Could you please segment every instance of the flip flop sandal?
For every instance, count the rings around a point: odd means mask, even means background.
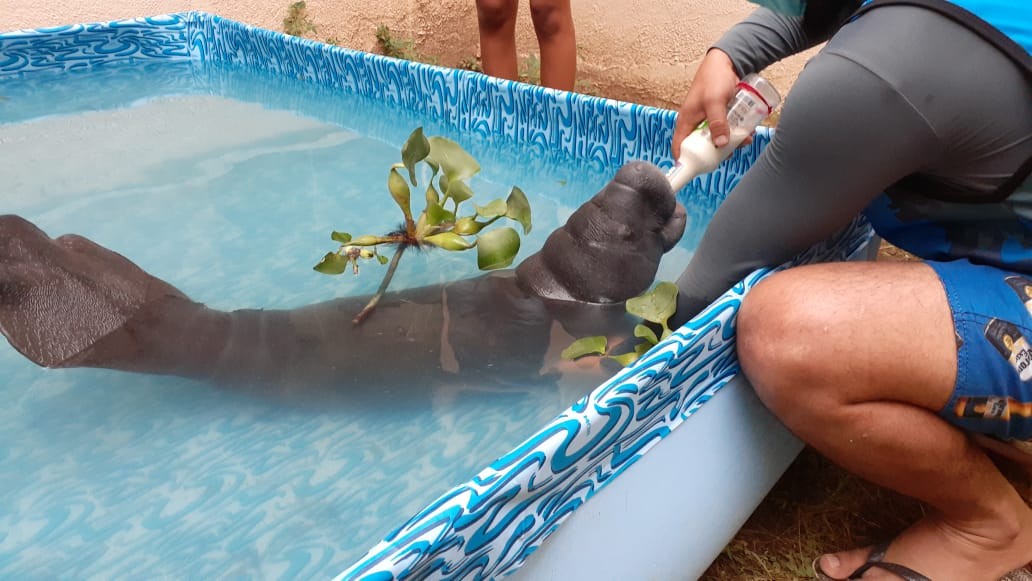
[[[840,579],[829,576],[822,570],[819,561],[820,557],[814,560],[812,565],[816,578],[820,581],[843,581],[859,579],[869,570],[877,568],[893,573],[905,581],[931,581],[929,578],[905,566],[883,560],[892,540],[880,543],[873,548],[866,562],[854,571],[846,579]]]
[[[820,557],[814,560],[812,565],[816,578],[820,581],[845,581],[859,579],[870,569],[877,568],[893,573],[906,581],[932,581],[927,577],[909,568],[898,564],[883,561],[885,555],[892,540],[874,546],[866,563],[857,569],[846,579],[836,579],[826,574],[821,568],[819,562]],[[1024,567],[1011,571],[997,581],[1032,581],[1032,562]]]
[[[1030,563],[1022,568],[1012,571],[1000,579],[999,581],[1032,581],[1032,563]]]

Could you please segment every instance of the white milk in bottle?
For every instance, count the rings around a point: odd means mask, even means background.
[[[708,126],[705,122],[684,139],[681,144],[680,155],[676,165],[667,176],[675,192],[681,189],[696,176],[713,171],[748,137],[754,132],[757,125],[761,122],[777,107],[781,100],[779,93],[769,82],[755,74],[749,74],[738,85],[738,90],[729,107],[727,118],[730,130],[730,142],[721,148],[713,144]]]

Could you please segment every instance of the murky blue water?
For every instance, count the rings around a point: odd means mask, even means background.
[[[42,370],[0,342],[0,550],[0,578],[317,578],[336,574],[428,502],[515,445],[599,381],[500,382],[486,377],[462,377],[448,384],[415,371],[406,376],[409,390],[355,404],[312,405],[311,396],[293,402],[289,391],[239,389],[194,380],[100,370]],[[386,175],[409,131],[418,126],[461,142],[485,168],[471,183],[481,202],[504,196],[517,184],[529,195],[536,225],[519,252],[521,259],[539,248],[548,234],[611,178],[614,170],[453,134],[433,122],[365,100],[232,70],[197,76],[188,66],[164,65],[113,67],[89,74],[39,75],[28,81],[0,81],[0,213],[20,214],[52,235],[76,232],[116,251],[214,309],[288,309],[375,291],[383,269],[369,264],[360,276],[326,277],[310,267],[335,246],[327,237],[332,229],[379,234],[395,227],[401,215],[386,192]],[[391,289],[412,288],[477,276],[474,252],[406,255]],[[683,267],[709,214],[705,208],[689,208],[693,223],[681,246],[666,257],[659,278],[671,279]],[[383,365],[391,353],[371,353],[371,364]]]

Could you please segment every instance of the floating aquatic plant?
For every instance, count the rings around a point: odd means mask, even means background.
[[[676,312],[678,288],[675,284],[668,282],[660,282],[653,288],[638,296],[627,300],[625,306],[628,313],[644,321],[634,327],[634,336],[643,340],[635,346],[633,351],[617,355],[609,353],[608,342],[606,336],[595,336],[582,338],[575,341],[560,354],[565,359],[573,360],[589,355],[604,356],[616,361],[621,365],[626,366],[636,361],[645,353],[661,341],[669,337],[672,331],[669,327],[669,320]],[[651,323],[658,326],[660,333],[657,337],[655,328],[644,323]]]
[[[520,234],[510,226],[490,227],[500,220],[509,220],[520,224],[524,235],[530,233],[532,226],[530,205],[523,191],[514,186],[506,199],[495,199],[482,206],[471,201],[475,194],[466,182],[480,171],[480,165],[456,142],[437,136],[427,138],[420,127],[412,132],[401,150],[402,162],[393,164],[388,174],[387,187],[393,199],[402,211],[404,223],[397,231],[382,235],[353,236],[349,233],[334,231],[330,238],[341,245],[337,250],[326,254],[313,269],[327,275],[339,275],[350,269],[357,276],[361,260],[375,260],[381,264],[390,264],[382,282],[371,300],[352,321],[358,325],[373,311],[389,285],[406,248],[438,248],[455,252],[476,249],[479,268],[484,271],[509,267],[520,249]],[[425,192],[425,208],[414,218],[411,207],[411,191],[418,186],[417,167],[421,162],[429,166],[431,173]],[[385,247],[394,248],[393,257],[389,259],[379,252]],[[473,211],[463,215],[463,204],[468,200]]]

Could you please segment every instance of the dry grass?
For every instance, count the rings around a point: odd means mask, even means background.
[[[792,465],[739,533],[705,574],[703,580],[724,581],[751,579],[783,580],[812,578],[811,565],[813,559],[824,552],[869,544],[894,535],[921,516],[923,510],[918,503],[862,481],[838,468],[808,448]]]
[[[917,502],[863,481],[839,468],[808,448],[796,460],[735,538],[701,578],[708,581],[770,580],[774,581],[812,579],[811,561],[824,552],[865,546],[894,536],[924,514],[922,506]],[[1026,472],[1010,464],[1000,462],[1000,467],[1032,505],[1032,480]]]
[[[790,467],[742,529],[702,577],[705,581],[782,580],[813,579],[811,564],[813,559],[825,552],[865,546],[894,536],[922,515],[924,509],[919,503],[865,482],[837,467],[810,449],[806,449]],[[1001,461],[1000,466],[1027,500],[1032,504],[1032,478],[1026,471]],[[915,260],[915,256],[883,242],[877,259],[894,261]]]

